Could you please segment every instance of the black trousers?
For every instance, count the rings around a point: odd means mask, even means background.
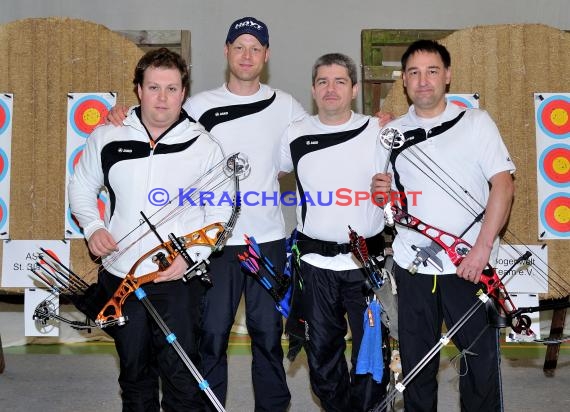
[[[482,286],[464,280],[453,274],[437,276],[434,292],[434,276],[419,274],[413,275],[403,268],[396,266],[396,280],[398,291],[399,343],[404,377],[406,376],[439,340],[441,336],[443,319],[449,329],[478,301],[477,292]],[[477,356],[467,355],[461,362],[459,385],[461,412],[474,412],[481,411],[490,412],[503,411],[498,330],[487,326],[487,315],[482,305],[472,317],[457,333],[451,340],[460,351],[467,348]],[[438,389],[437,376],[440,360],[438,353],[403,391],[405,410],[410,412],[437,411],[437,393]],[[470,345],[485,328],[485,330],[473,346]]]
[[[364,274],[361,270],[337,271],[319,268],[302,261],[300,269],[304,282],[302,302],[305,319],[308,325],[309,340],[307,353],[312,390],[320,400],[322,408],[328,412],[350,412],[367,411],[380,401],[385,394],[385,389],[390,374],[385,366],[384,374],[385,382],[376,383],[370,374],[362,375],[355,375],[356,362],[363,335],[363,316],[367,306],[364,285]],[[346,343],[344,338],[347,332],[346,314],[352,333],[351,367],[349,371],[345,355]]]
[[[168,342],[163,333],[139,300],[132,294],[126,301],[123,307],[123,314],[129,318],[124,326],[116,327],[115,344],[120,359],[120,372],[119,381],[123,406],[123,411],[161,411],[171,412],[201,410],[203,405],[198,384],[188,369]],[[198,280],[190,280],[187,285],[181,280],[168,282],[144,284],[142,288],[151,302],[170,329],[176,335],[177,340],[193,362],[199,367],[198,345],[197,341],[201,300],[203,295],[203,288]],[[122,279],[103,271],[98,278],[108,294],[113,295]],[[159,402],[159,377],[161,384],[163,402]]]
[[[201,331],[200,353],[202,358],[202,368],[204,377],[222,404],[226,401],[228,378],[227,349],[231,330],[242,294],[245,296],[246,325],[251,339],[252,361],[251,371],[252,375],[255,405],[255,411],[279,412],[287,410],[291,396],[287,386],[286,377],[283,365],[283,350],[281,344],[283,328],[282,316],[275,308],[275,304],[269,293],[250,276],[242,272],[236,255],[245,251],[245,246],[225,246],[221,253],[211,259],[210,269],[213,286],[206,291]],[[260,244],[261,250],[272,262],[276,268],[284,268],[285,256],[285,239]]]

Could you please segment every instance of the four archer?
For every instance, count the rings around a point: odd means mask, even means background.
[[[450,328],[460,324],[464,314],[469,313],[470,328],[455,328],[453,336],[448,335],[461,351],[479,356],[463,358],[460,385],[462,410],[503,411],[497,329],[489,328],[487,315],[482,309],[471,312],[481,281],[489,294],[508,315],[515,309],[501,281],[491,267],[498,249],[498,235],[508,219],[514,192],[512,176],[515,168],[495,124],[485,111],[474,109],[464,110],[446,102],[445,93],[451,80],[451,59],[445,47],[436,42],[421,40],[411,44],[402,57],[404,86],[412,104],[408,113],[388,125],[402,132],[405,144],[389,150],[390,173],[379,173],[372,178],[372,192],[382,191],[388,184],[401,193],[421,188],[422,201],[400,209],[394,205],[387,209],[398,226],[394,244],[395,273],[399,296],[399,338],[404,376],[413,375],[407,384],[404,396],[406,410],[432,411],[437,409],[437,389],[438,353],[417,372],[415,368],[440,339],[442,321]],[[148,65],[137,82],[142,107],[131,120],[135,135],[142,132],[139,123],[150,136],[150,151],[156,151],[163,136],[165,145],[172,126],[180,127],[186,120],[180,106],[187,89],[185,82],[163,76],[169,69],[153,62],[153,56],[147,55]],[[70,187],[72,208],[85,229],[91,252],[101,257],[117,250],[117,243],[109,237],[105,224],[95,217],[87,200],[96,185],[90,180],[96,175],[97,184],[120,182],[118,177],[110,178],[112,169],[86,169],[102,151],[101,139],[90,138],[92,155],[87,151]],[[148,368],[132,371],[123,360],[132,349],[133,338],[119,332],[117,349],[121,358],[121,383],[124,404],[158,403],[158,395],[154,390],[159,374],[147,360]],[[161,280],[181,279],[188,264],[182,257],[182,250],[170,250],[170,256],[160,268],[164,273],[142,269],[142,273],[153,273]],[[164,373],[181,373],[160,369],[160,375],[165,379],[163,407],[178,410],[194,407],[190,398],[186,400],[176,394],[177,381],[170,384]],[[177,101],[175,106],[163,105],[174,114],[164,120],[161,113],[145,110],[144,103],[156,99],[168,102],[170,92]],[[214,235],[203,242],[188,243],[192,247],[203,245],[206,249],[194,249],[193,260],[205,261],[218,238]],[[200,157],[209,152],[212,156],[195,177],[222,161],[214,144],[202,143]],[[116,261],[111,260],[100,282],[110,291],[116,289],[117,282],[110,283],[105,277],[127,272]],[[138,319],[146,317],[138,310],[128,309],[132,320],[129,335],[136,329],[138,337],[142,331]],[[530,334],[529,321],[518,314],[514,326],[518,332]],[[228,208],[211,211],[215,222],[228,220]],[[124,194],[117,190],[112,207],[122,208]],[[145,80],[165,92],[159,97],[151,87],[146,89]],[[195,330],[193,325],[178,325],[177,329]],[[467,198],[456,199],[457,193],[467,194]],[[484,213],[482,224],[474,224],[471,219],[477,222]],[[195,353],[195,348],[188,347],[189,353]],[[439,177],[438,170],[445,174],[445,178]],[[173,83],[178,90],[169,90]],[[148,391],[143,397],[141,388]]]

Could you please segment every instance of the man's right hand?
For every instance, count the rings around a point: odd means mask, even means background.
[[[105,124],[112,124],[115,126],[123,126],[123,121],[126,117],[128,112],[128,106],[116,105],[109,111],[105,120]]]
[[[88,247],[91,253],[96,256],[103,257],[108,255],[113,252],[118,250],[117,244],[110,233],[105,229],[97,229],[91,236],[88,241]]]
[[[370,186],[371,190],[371,194],[375,197],[375,200],[381,204],[385,204],[387,200],[388,193],[390,192],[391,186],[392,177],[390,173],[376,173],[372,178],[371,184]]]

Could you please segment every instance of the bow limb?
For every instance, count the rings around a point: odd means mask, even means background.
[[[481,293],[476,301],[447,331],[419,362],[409,371],[405,375],[402,380],[395,385],[394,389],[387,393],[384,399],[373,408],[371,412],[384,412],[388,410],[388,406],[394,401],[398,393],[402,393],[410,382],[428,365],[444,346],[448,344],[451,340],[466,324],[479,308],[491,301],[489,293]],[[525,253],[521,258],[517,259],[513,265],[505,272],[508,273],[522,260],[527,258]],[[497,285],[494,283],[489,283],[489,290],[496,290]]]

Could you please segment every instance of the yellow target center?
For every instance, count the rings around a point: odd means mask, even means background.
[[[94,126],[98,125],[101,119],[101,116],[99,111],[93,108],[89,108],[84,111],[84,112],[82,117],[85,124],[89,125],[90,126]]]
[[[554,217],[557,222],[561,224],[566,224],[570,222],[570,207],[569,207],[565,205],[562,205],[555,208],[554,213]]]
[[[565,109],[559,108],[555,108],[557,109],[552,110],[550,117],[553,124],[556,126],[560,127],[566,124],[568,121],[569,116],[567,111]]]
[[[554,158],[552,165],[554,171],[558,174],[562,175],[568,173],[568,172],[570,168],[570,160],[567,158],[561,156]]]

